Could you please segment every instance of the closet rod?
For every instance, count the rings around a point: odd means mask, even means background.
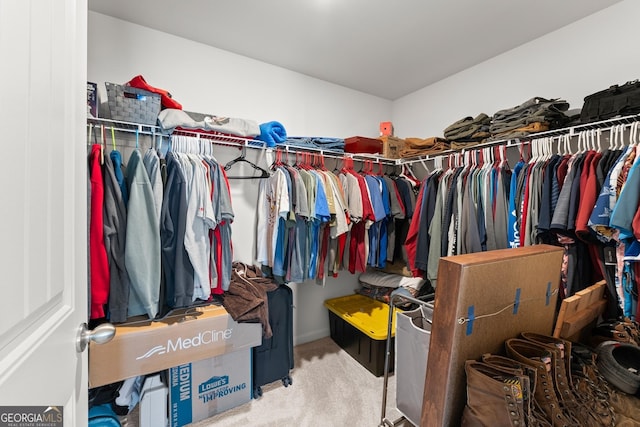
[[[462,154],[466,152],[489,147],[498,146],[513,147],[529,143],[534,140],[544,138],[549,138],[553,139],[568,135],[572,137],[579,135],[582,131],[595,130],[608,131],[617,126],[622,126],[625,128],[635,122],[640,121],[640,114],[616,118],[558,129],[548,131],[533,133],[525,137],[503,140],[490,141],[475,145],[459,150],[447,150],[439,153],[416,157],[408,159],[396,159],[396,165],[409,164],[433,160],[440,158],[447,157],[452,154]]]
[[[102,125],[106,129],[122,132],[137,133],[141,135],[149,135],[153,136],[161,134],[160,129],[156,126],[135,123],[123,122],[107,119],[103,119],[87,118],[87,125],[88,127],[92,125],[96,128],[100,128]],[[161,135],[165,137],[169,135]]]
[[[174,135],[191,137],[210,140],[213,144],[231,146],[240,148],[244,147],[261,150],[272,150],[281,149],[289,153],[317,153],[323,156],[338,159],[351,158],[356,161],[364,161],[369,160],[388,165],[399,165],[397,159],[388,159],[379,155],[360,153],[348,153],[340,151],[313,147],[301,147],[297,145],[282,144],[278,144],[274,147],[267,147],[265,142],[258,140],[236,136],[223,134],[217,134],[185,129],[176,130],[171,134],[163,133],[160,127],[156,126],[129,122],[124,122],[101,118],[87,118],[87,126],[93,124],[95,128],[99,128],[104,125],[106,129],[134,133],[142,135],[160,136],[164,138],[169,138]]]
[[[317,153],[321,156],[340,160],[342,160],[349,158],[355,161],[371,161],[377,163],[394,166],[398,163],[395,159],[388,159],[374,154],[360,153],[351,153],[332,150],[325,150],[314,147],[304,148],[294,145],[280,144],[275,147],[269,147],[273,149],[278,149],[284,147],[285,154],[308,153],[308,152]]]

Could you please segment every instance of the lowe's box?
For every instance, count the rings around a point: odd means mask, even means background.
[[[248,349],[220,355],[215,357],[181,365],[169,369],[169,415],[171,427],[178,427],[201,420],[250,401],[252,396],[251,358],[252,350]]]

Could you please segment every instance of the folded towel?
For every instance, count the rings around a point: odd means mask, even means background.
[[[257,136],[256,139],[266,142],[268,147],[272,147],[279,143],[284,143],[287,139],[286,131],[283,125],[276,121],[271,121],[259,125],[260,131],[260,135]]]

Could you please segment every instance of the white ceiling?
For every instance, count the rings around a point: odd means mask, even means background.
[[[616,3],[621,0],[394,0],[172,0],[88,0],[90,10],[219,48],[386,99],[394,100]]]

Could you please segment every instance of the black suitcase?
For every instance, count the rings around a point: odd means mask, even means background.
[[[286,285],[280,285],[276,290],[267,293],[270,325],[273,333],[272,337],[267,339],[263,337],[261,345],[253,348],[253,397],[257,399],[262,395],[262,386],[278,380],[286,387],[293,383],[289,373],[294,366],[293,343],[293,301],[292,290]]]

